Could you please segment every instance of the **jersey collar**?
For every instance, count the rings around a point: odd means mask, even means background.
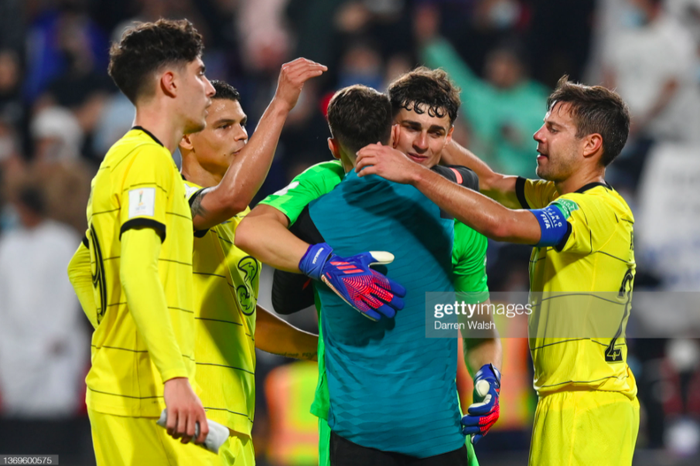
[[[606,188],[607,189],[612,190],[613,188],[606,182],[603,183],[599,182],[592,182],[588,184],[587,184],[575,191],[575,193],[583,193],[588,190],[589,190],[598,186],[602,186]]]
[[[144,128],[140,126],[135,126],[130,129],[132,130],[139,130],[144,132],[149,136],[158,144],[164,147],[160,140],[156,137],[150,132]]]

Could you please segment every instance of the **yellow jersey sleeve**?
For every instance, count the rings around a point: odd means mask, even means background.
[[[172,324],[164,291],[158,275],[158,260],[161,248],[156,235],[149,231],[129,231],[122,239],[120,277],[130,311],[140,335],[147,347],[149,355],[159,371],[164,382],[175,377],[187,377],[188,373],[182,360],[182,352],[179,347]]]
[[[595,250],[601,249],[613,233],[617,223],[614,210],[598,196],[585,195],[580,193],[569,193],[559,197],[551,203],[561,210],[568,223],[568,233],[557,248],[557,252],[564,252],[576,254],[590,254]],[[595,229],[595,245],[594,240],[593,229]]]
[[[162,169],[164,160],[160,160],[163,156],[160,151],[151,150],[150,144],[137,148],[138,153],[128,161],[131,165],[127,168],[117,195],[119,199],[120,208],[120,237],[129,228],[150,227],[157,231],[163,242],[166,236],[166,214],[169,194],[173,188],[173,180],[168,171]]]
[[[519,176],[516,181],[516,192],[517,198],[523,209],[540,209],[545,207],[553,201],[558,195],[554,183],[550,181],[526,179]]]
[[[95,302],[92,278],[90,252],[86,244],[86,238],[79,246],[72,258],[67,269],[69,279],[79,300],[83,311],[94,328],[98,326],[97,315],[97,305]]]

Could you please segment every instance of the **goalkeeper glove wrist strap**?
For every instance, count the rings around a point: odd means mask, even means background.
[[[501,374],[499,370],[492,364],[484,364],[479,370],[475,376],[474,381],[476,382],[480,380],[492,380],[496,382],[496,387],[500,389],[501,379]]]
[[[320,244],[310,245],[306,252],[300,261],[298,266],[300,271],[314,280],[320,280],[323,272],[323,268],[327,261],[333,253],[333,249],[326,243],[318,243]]]

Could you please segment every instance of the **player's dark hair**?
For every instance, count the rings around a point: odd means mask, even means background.
[[[339,141],[341,145],[353,153],[370,144],[379,143],[388,144],[390,137],[393,118],[391,105],[388,96],[364,85],[353,85],[337,91],[330,101],[328,107],[327,117],[332,136]]]
[[[547,107],[550,112],[557,103],[569,103],[572,117],[577,127],[577,137],[581,138],[591,134],[601,134],[603,141],[603,153],[599,162],[604,166],[609,165],[619,154],[623,148],[628,138],[630,123],[630,117],[628,107],[617,93],[601,86],[588,86],[577,83],[570,82],[565,74],[558,82],[556,88],[548,98]]]
[[[201,56],[203,49],[202,37],[188,20],[171,20],[161,19],[155,22],[142,23],[125,31],[119,43],[113,43],[110,50],[110,60],[108,71],[117,86],[134,105],[140,96],[152,94],[153,90],[149,86],[149,77],[165,65],[184,66]]]
[[[459,95],[460,89],[452,81],[443,69],[431,69],[421,66],[399,77],[389,85],[388,92],[393,111],[394,117],[403,109],[421,114],[427,111],[429,116],[441,118],[448,114],[451,124],[454,124],[461,102]]]
[[[224,99],[234,101],[240,101],[241,96],[238,90],[231,85],[223,81],[217,80],[212,80],[211,82],[216,92],[212,99]]]

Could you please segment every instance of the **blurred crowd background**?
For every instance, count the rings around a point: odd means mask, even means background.
[[[625,151],[608,171],[608,181],[625,197],[635,214],[635,249],[638,265],[635,290],[700,292],[700,103],[700,0],[25,0],[0,0],[0,453],[60,453],[64,464],[93,464],[83,380],[89,366],[90,328],[67,280],[65,269],[86,228],[85,210],[90,181],[107,149],[130,128],[135,110],[107,77],[108,47],[135,21],[188,18],[206,38],[205,61],[209,78],[226,80],[240,90],[251,133],[273,94],[281,64],[301,55],[329,66],[329,73],[308,83],[284,129],[270,174],[256,200],[281,188],[307,166],[329,159],[324,109],[335,90],[358,82],[383,91],[395,77],[419,64],[444,68],[461,88],[463,102],[454,137],[502,173],[535,177],[536,155],[532,135],[542,123],[547,95],[564,73],[579,82],[615,87],[628,103],[634,120]],[[663,325],[666,338],[630,340],[630,363],[637,378],[643,418],[635,464],[698,464],[700,455],[700,330],[697,317],[677,318],[665,308],[635,303],[630,326]],[[315,465],[316,425],[308,410],[315,385],[316,366],[259,353],[255,443],[260,465]],[[536,397],[532,390],[530,361],[525,339],[506,339],[501,420],[476,449],[482,464],[525,464]],[[527,290],[529,247],[491,244],[488,255],[489,285],[492,291]],[[294,324],[316,331],[315,313],[310,311],[292,317]],[[270,268],[263,276],[261,304],[269,308]]]

